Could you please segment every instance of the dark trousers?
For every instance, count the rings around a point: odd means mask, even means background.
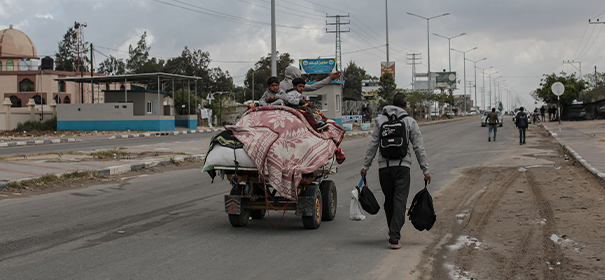
[[[401,166],[392,166],[379,169],[379,177],[382,190],[385,197],[384,207],[389,231],[389,242],[392,244],[397,244],[401,237],[401,229],[405,223],[406,213],[406,205],[409,193],[410,185],[410,168]]]
[[[519,129],[520,137],[520,143],[525,143],[526,135],[526,129],[528,128],[522,127],[517,128]]]

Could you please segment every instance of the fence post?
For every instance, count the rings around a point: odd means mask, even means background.
[[[4,110],[6,115],[5,120],[5,129],[8,130],[12,130],[11,127],[11,109],[12,103],[10,100],[10,98],[5,98],[3,104]]]
[[[34,120],[35,122],[35,102],[33,98],[30,98],[27,104],[30,114],[30,118],[29,120],[33,122]]]
[[[55,101],[53,100],[51,100],[49,105],[51,108],[53,118],[54,117],[58,116],[57,115],[57,105]]]

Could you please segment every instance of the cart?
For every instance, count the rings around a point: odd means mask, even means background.
[[[267,210],[276,210],[280,211],[295,210],[297,216],[301,216],[303,224],[306,229],[318,229],[322,221],[329,221],[335,219],[337,202],[337,191],[334,182],[330,180],[325,180],[332,169],[323,168],[312,173],[304,175],[297,189],[297,200],[291,200],[280,196],[276,190],[270,185],[261,181],[257,169],[250,168],[218,167],[214,168],[228,178],[232,187],[229,195],[225,195],[225,209],[232,227],[243,227],[247,225],[250,219],[262,219],[266,214]]]

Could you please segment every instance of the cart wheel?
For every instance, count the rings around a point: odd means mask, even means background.
[[[335,185],[333,181],[329,180],[323,180],[320,185],[320,189],[322,196],[322,209],[323,207],[322,216],[322,220],[326,221],[330,221],[334,219],[336,214],[337,206],[337,190]]]
[[[266,212],[266,209],[255,209],[257,210],[252,210],[250,215],[252,218],[253,219],[261,219],[265,216]]]
[[[318,186],[314,185],[308,185],[305,189],[302,196],[312,197],[314,201],[314,208],[312,216],[302,216],[303,226],[308,229],[316,229],[320,226],[322,218],[322,196]]]
[[[234,227],[243,227],[247,225],[250,216],[251,210],[244,210],[242,206],[241,215],[228,214],[230,223]],[[233,187],[230,192],[230,195],[242,195],[243,193],[243,187],[238,185],[238,186]]]

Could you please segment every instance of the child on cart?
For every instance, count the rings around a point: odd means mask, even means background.
[[[274,106],[285,105],[283,97],[286,93],[278,86],[280,82],[278,78],[274,76],[272,76],[267,79],[267,89],[262,96],[259,101],[259,106]]]
[[[326,122],[327,118],[323,114],[316,106],[306,100],[305,96],[302,95],[306,82],[301,78],[295,78],[292,82],[294,88],[286,91],[285,97],[285,101],[286,105],[298,109],[304,115],[307,120],[317,131],[321,131],[327,128],[328,126]]]

